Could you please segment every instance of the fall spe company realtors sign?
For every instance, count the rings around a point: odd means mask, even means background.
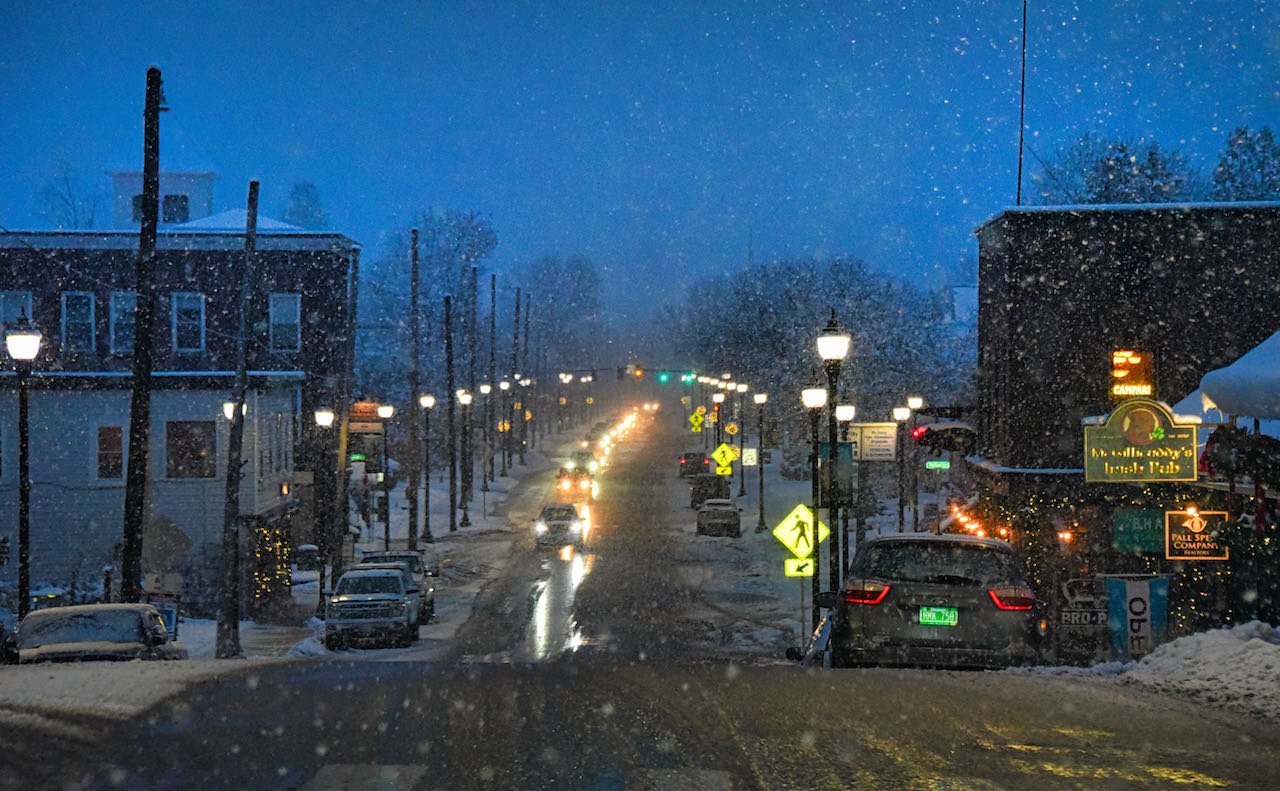
[[[1194,481],[1197,477],[1196,425],[1175,424],[1172,413],[1161,403],[1145,399],[1133,399],[1123,403],[1114,410],[1102,426],[1085,426],[1084,447],[1085,480],[1089,482],[1157,482]]]

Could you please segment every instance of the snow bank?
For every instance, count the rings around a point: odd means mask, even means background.
[[[1120,683],[1138,685],[1170,696],[1231,709],[1270,719],[1280,720],[1280,628],[1254,621],[1241,625],[1189,635],[1158,646],[1153,652],[1137,662],[1105,662],[1089,667],[1044,667],[1010,671],[1081,677],[1117,677]]]

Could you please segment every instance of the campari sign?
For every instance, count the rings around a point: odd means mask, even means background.
[[[1084,447],[1084,468],[1086,482],[1161,482],[1194,481],[1197,477],[1196,424],[1176,424],[1168,407],[1158,402],[1146,399],[1132,399],[1118,406],[1101,426],[1085,426]]]

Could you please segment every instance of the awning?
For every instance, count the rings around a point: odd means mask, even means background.
[[[1215,408],[1226,414],[1267,419],[1280,419],[1280,333],[1279,331],[1226,367],[1209,372],[1202,377],[1200,387],[1202,395],[1208,402],[1205,406]]]

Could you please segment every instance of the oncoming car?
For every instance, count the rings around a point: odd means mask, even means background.
[[[833,606],[830,646],[832,666],[841,667],[869,664],[971,668],[995,668],[1036,662],[1047,626],[1044,607],[1026,582],[1026,575],[1007,542],[966,535],[905,534],[878,537],[865,542],[839,595],[830,592],[819,597],[820,606]]]
[[[587,529],[586,522],[580,515],[576,506],[569,504],[544,505],[534,525],[534,538],[536,546],[562,546],[570,544],[581,547],[585,544]]]

